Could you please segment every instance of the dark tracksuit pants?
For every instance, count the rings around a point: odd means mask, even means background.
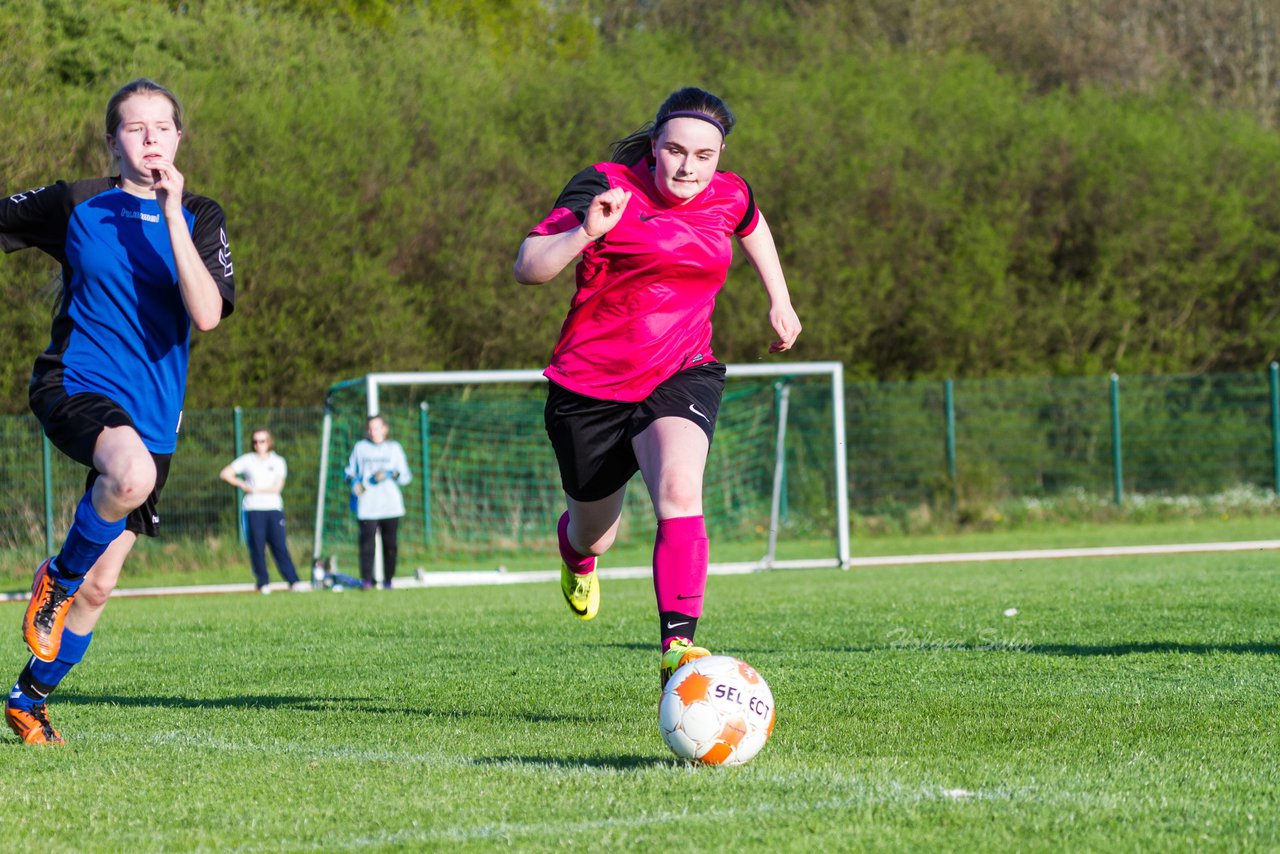
[[[277,510],[244,511],[252,570],[258,587],[263,587],[269,583],[265,551],[269,547],[280,574],[290,585],[300,580],[289,552],[285,532],[285,517],[283,511]]]
[[[395,574],[398,549],[397,535],[400,517],[374,520],[359,520],[359,541],[362,581],[367,586],[374,582],[374,565],[376,549],[376,535],[380,532],[381,536],[384,578],[384,585],[389,585]]]

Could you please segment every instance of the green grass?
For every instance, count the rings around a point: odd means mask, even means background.
[[[1254,515],[1182,516],[1173,515],[1162,521],[1038,521],[989,531],[971,530],[910,534],[872,534],[855,526],[851,542],[853,557],[1056,548],[1280,539],[1280,521],[1273,511]],[[142,538],[130,556],[119,585],[124,588],[248,583],[252,581],[246,550],[233,536],[195,541]],[[412,576],[414,569],[492,571],[502,565],[513,571],[557,569],[559,564],[553,551],[528,550],[478,555],[432,553],[411,540],[401,544],[401,575]],[[0,573],[0,593],[14,593],[28,591],[33,567],[47,555],[41,550],[9,551]],[[835,558],[834,534],[830,538],[810,539],[785,538],[779,543],[778,559]],[[712,536],[712,560],[718,562],[753,561],[765,554],[766,541],[733,543]],[[603,564],[612,567],[646,565],[651,558],[652,541],[613,548]],[[293,537],[290,548],[300,572],[306,579],[312,545],[309,537]],[[359,576],[353,544],[338,546],[341,572]],[[281,580],[271,560],[267,559],[273,581]]]
[[[866,556],[1088,547],[1268,540],[1280,539],[1280,521],[1274,513],[1256,516],[1201,518],[1171,518],[1164,521],[1118,522],[1081,521],[1032,524],[1007,530],[952,532],[948,533],[883,536],[862,536],[855,530],[852,537],[854,556]]]
[[[740,769],[689,768],[671,759],[656,730],[656,626],[648,581],[609,581],[600,618],[584,625],[568,617],[554,585],[332,594],[125,599],[111,603],[86,661],[54,696],[50,710],[70,744],[61,750],[0,744],[7,793],[0,807],[0,843],[63,850],[637,850],[1262,850],[1280,847],[1280,677],[1275,555],[1247,553],[838,571],[794,571],[712,577],[699,640],[754,663],[772,684],[780,717],[772,740],[756,760]],[[15,674],[26,657],[14,625],[0,645]],[[0,619],[18,622],[21,606],[5,604]]]

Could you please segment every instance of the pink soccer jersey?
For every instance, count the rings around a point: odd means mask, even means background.
[[[552,212],[529,234],[538,235],[564,233],[581,225],[593,197],[614,186],[633,192],[622,218],[610,232],[583,250],[576,268],[576,290],[545,376],[571,391],[594,398],[621,401],[642,401],[662,382],[682,369],[713,361],[711,317],[717,294],[724,284],[732,258],[732,236],[749,236],[760,219],[749,185],[731,172],[717,172],[710,184],[694,198],[675,207],[662,199],[655,185],[649,162],[642,160],[635,164],[599,163],[577,174],[561,193]]]

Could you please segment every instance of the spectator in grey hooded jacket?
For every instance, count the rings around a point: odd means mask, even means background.
[[[398,524],[406,509],[400,487],[410,482],[412,477],[403,448],[399,443],[389,438],[389,425],[385,418],[377,414],[367,420],[366,432],[368,438],[358,441],[353,448],[344,474],[351,487],[358,524],[362,587],[369,590],[374,584],[374,565],[377,536],[381,536],[383,563],[383,587],[390,589],[396,568]]]

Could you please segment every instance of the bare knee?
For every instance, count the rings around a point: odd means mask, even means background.
[[[113,467],[113,471],[106,473],[99,479],[106,493],[105,497],[111,504],[132,509],[142,505],[154,489],[157,475],[154,462],[149,454],[130,457]]]
[[[569,520],[567,533],[569,542],[578,553],[584,556],[600,556],[610,549],[615,541],[619,527],[625,490],[624,486],[605,499],[589,502],[579,502],[569,498]]]
[[[676,518],[702,514],[702,503],[701,484],[684,483],[677,481],[669,481],[661,485],[656,503],[656,509],[660,518]]]
[[[595,519],[590,517],[576,520],[571,518],[567,532],[570,545],[582,556],[600,556],[609,550],[615,542],[619,526],[620,519],[615,517],[607,520],[603,518]]]
[[[590,542],[581,544],[574,543],[574,548],[585,556],[598,556],[602,555],[610,549],[616,540],[617,531],[615,527],[605,532]]]
[[[78,606],[100,611],[105,606],[115,586],[114,580],[107,584],[97,579],[90,573],[80,587],[76,600]]]

